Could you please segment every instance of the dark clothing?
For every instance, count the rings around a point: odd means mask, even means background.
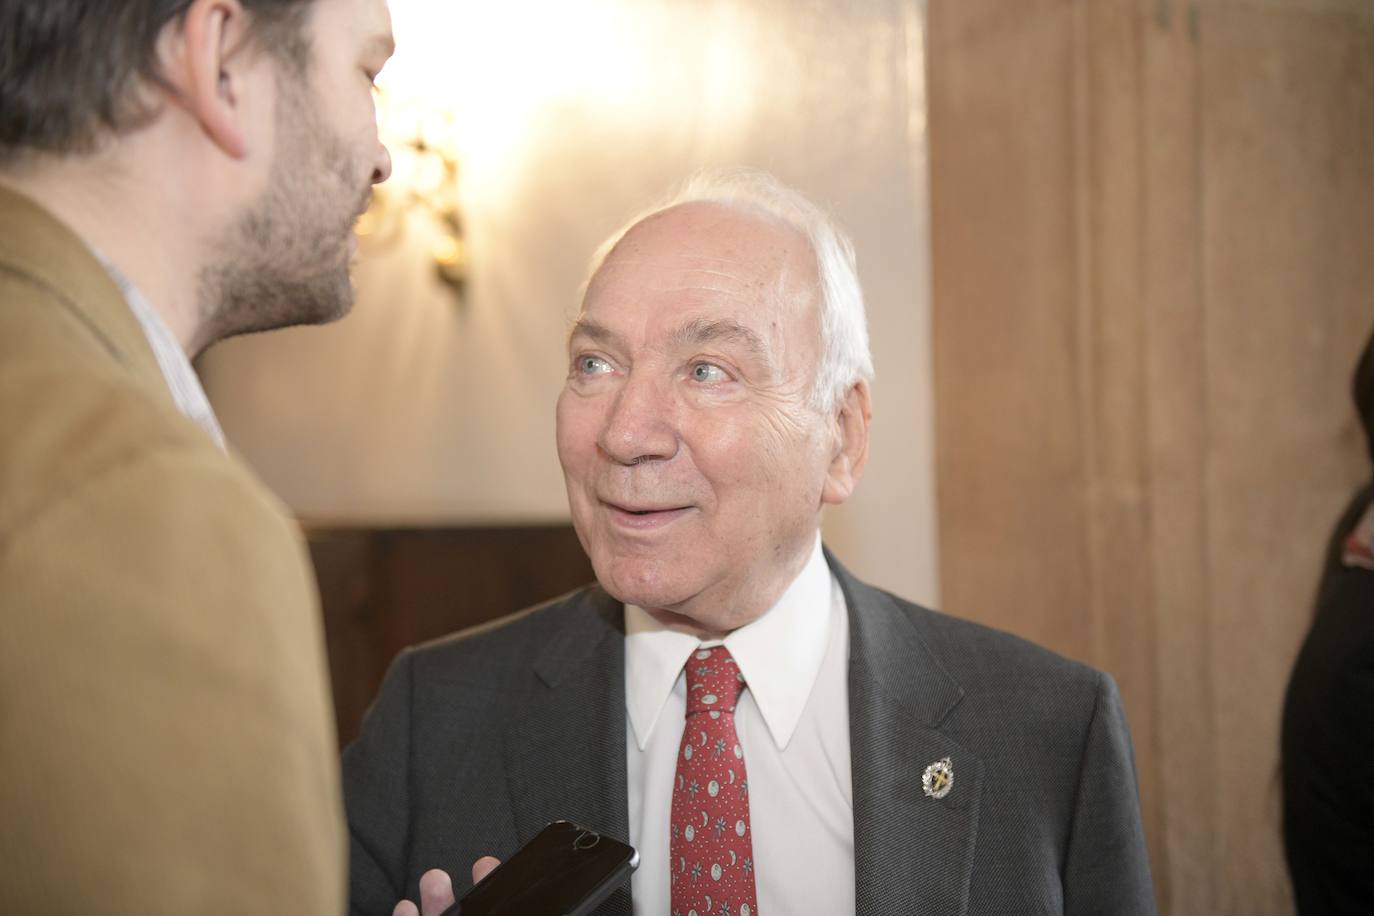
[[[1302,916],[1374,913],[1374,570],[1344,561],[1345,541],[1374,503],[1374,483],[1356,494],[1333,534],[1318,595],[1316,616],[1292,672],[1285,703],[1282,726],[1283,827],[1286,853],[1298,910]]]
[[[1314,619],[1291,675],[1283,711],[1281,745],[1284,842],[1298,910],[1301,916],[1374,913],[1374,485],[1372,481],[1355,494],[1336,526],[1327,548]],[[1353,398],[1374,460],[1374,338],[1371,334],[1353,376]]]
[[[1119,696],[1110,677],[1007,634],[923,609],[855,580],[826,554],[846,598],[850,630],[849,688],[857,914],[907,913],[1000,916],[1013,913],[1148,914],[1156,913],[1139,810],[1132,751]],[[387,914],[403,895],[416,900],[418,876],[433,866],[450,870],[459,894],[467,887],[469,866],[479,855],[507,856],[551,820],[564,817],[617,837],[628,837],[623,606],[595,587],[487,627],[402,653],[390,671],[356,741],[344,754],[345,794],[351,833],[351,905],[353,914]],[[922,768],[947,756],[959,775],[949,795],[936,799],[923,795]],[[595,912],[625,916],[632,911],[628,883]]]

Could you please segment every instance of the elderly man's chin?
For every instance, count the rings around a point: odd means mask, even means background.
[[[733,603],[723,598],[723,580],[710,576],[710,568],[704,561],[690,559],[678,554],[662,559],[628,558],[624,557],[592,558],[598,581],[612,597],[626,604],[643,608],[664,625],[705,638],[724,635],[742,622],[735,618]]]
[[[640,557],[613,556],[598,558],[593,554],[593,564],[598,580],[612,596],[625,603],[637,605],[649,609],[675,606],[692,595],[665,570],[663,561]]]
[[[593,553],[593,564],[598,580],[609,593],[618,600],[650,610],[678,613],[700,593],[702,585],[699,581],[690,581],[684,573],[684,564],[681,556],[664,558],[654,557],[614,555],[599,557]]]

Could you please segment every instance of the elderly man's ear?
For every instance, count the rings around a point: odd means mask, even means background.
[[[860,380],[848,390],[834,419],[837,442],[822,493],[822,503],[839,505],[848,499],[861,476],[867,459],[871,405],[868,383]]]

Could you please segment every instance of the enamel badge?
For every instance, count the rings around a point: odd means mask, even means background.
[[[929,798],[942,799],[948,795],[952,788],[954,776],[951,759],[946,757],[927,766],[922,775],[922,785],[924,794]]]

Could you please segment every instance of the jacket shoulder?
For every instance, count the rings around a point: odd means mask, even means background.
[[[556,650],[559,642],[599,624],[598,610],[608,597],[597,586],[586,586],[544,602],[404,650],[415,678],[422,681],[436,679],[473,684],[490,684],[515,672],[527,673],[532,659]]]
[[[1071,659],[1021,636],[920,605],[878,588],[854,581],[854,587],[863,604],[875,601],[888,603],[912,628],[946,671],[967,688],[991,681],[1014,688],[1051,686],[1077,688],[1095,693],[1107,675],[1084,663]]]
[[[171,475],[183,479],[215,479],[255,497],[245,502],[245,509],[263,507],[279,513],[280,507],[248,470],[223,452],[203,430],[165,401],[119,371],[61,358],[30,358],[0,365],[0,532],[23,529],[51,508],[115,477],[147,483],[146,499],[155,500],[158,481]]]
[[[103,476],[117,472],[138,479],[141,466],[154,478],[167,473],[166,465],[183,474],[209,473],[233,475],[239,485],[257,490],[256,481],[178,410],[153,364],[152,377],[139,359],[132,364],[105,344],[62,300],[58,292],[24,277],[0,271],[0,532],[22,528],[56,502],[76,495]]]

